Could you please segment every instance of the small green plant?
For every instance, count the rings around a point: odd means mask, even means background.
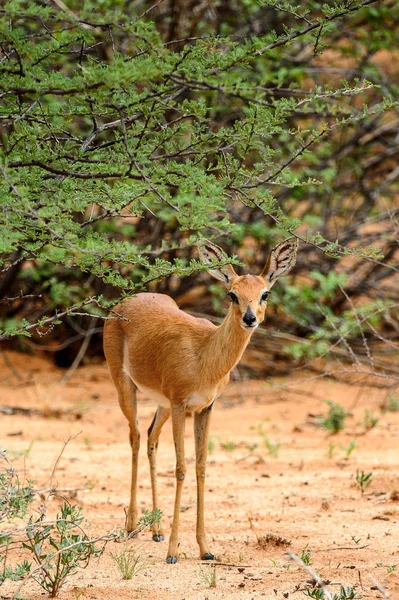
[[[9,454],[15,458],[24,458],[29,457],[34,444],[34,440],[32,440],[27,448],[18,451],[8,450]]]
[[[31,557],[38,567],[32,571],[31,576],[52,598],[56,597],[60,589],[64,584],[68,576],[72,575],[80,568],[85,568],[92,556],[101,554],[102,550],[97,548],[94,543],[83,531],[82,524],[84,519],[80,507],[64,502],[54,522],[48,522],[43,514],[34,521],[31,516],[26,527],[27,541],[23,543],[23,547],[30,552]]]
[[[329,408],[328,412],[325,417],[321,417],[319,421],[321,427],[327,430],[332,434],[335,434],[344,429],[345,423],[345,419],[348,415],[347,411],[339,404],[334,402],[330,400],[325,401]]]
[[[201,567],[200,570],[199,575],[200,573],[200,578],[205,585],[210,588],[216,588],[217,586],[217,578],[216,567],[217,566],[213,565],[211,567],[205,568]]]
[[[308,589],[304,590],[303,594],[308,597],[312,598],[316,600],[322,600],[326,597],[325,596],[323,589],[319,588],[315,588],[311,589]]]
[[[30,573],[31,569],[31,564],[26,559],[20,564],[16,564],[15,568],[8,566],[3,569],[3,573],[0,574],[0,584],[4,582],[5,579],[9,579],[13,581],[17,581],[23,579]]]
[[[271,562],[274,568],[275,566],[275,568],[279,567],[279,563],[278,560],[274,559],[269,559]]]
[[[215,440],[213,437],[209,437],[208,442],[208,453],[211,454],[214,452],[215,448]]]
[[[341,585],[339,593],[333,595],[329,594],[332,600],[356,600],[361,598],[361,596],[358,596],[356,592],[353,587],[349,586],[346,588]],[[322,588],[317,587],[312,589],[307,589],[303,592],[305,596],[318,600],[323,600],[326,598],[326,594]]]
[[[328,446],[327,455],[329,459],[332,459],[333,457],[334,452],[336,448],[336,446],[332,443],[330,442]]]
[[[386,567],[387,571],[387,574],[390,574],[396,571],[397,569],[397,564],[393,564],[395,565],[388,566]]]
[[[117,553],[110,553],[110,554],[116,565],[121,575],[124,580],[130,580],[141,571],[145,570],[148,566],[140,553],[139,549],[129,548],[127,542],[125,542],[123,550]]]
[[[252,443],[254,444],[247,444],[246,447],[250,453],[254,452],[258,447],[258,444],[256,443]]]
[[[306,545],[302,550],[300,557],[300,558],[305,565],[311,565],[311,553],[308,549],[308,545]]]
[[[362,494],[364,493],[364,492],[371,483],[373,475],[372,472],[366,473],[362,470],[357,469],[356,474],[356,481]]]
[[[9,467],[4,469],[0,470],[0,522],[6,519],[9,520],[17,518],[23,518],[27,514],[29,506],[33,500],[33,481],[28,479],[23,487],[16,473],[11,464]]]
[[[349,460],[350,456],[355,449],[356,447],[357,442],[356,438],[355,438],[351,440],[347,448],[343,448],[344,452],[344,456],[345,460]]]
[[[229,441],[220,441],[220,445],[224,450],[228,451],[232,451],[237,447],[237,443],[231,440],[227,440]]]
[[[390,393],[386,401],[381,407],[381,409],[383,413],[388,412],[398,412],[399,410],[399,396],[397,396],[392,393]]]
[[[333,594],[333,600],[354,600],[361,597],[357,595],[357,594],[353,587],[349,586],[346,589],[345,587],[341,585],[339,594]]]
[[[366,409],[364,413],[363,422],[362,420],[362,425],[366,431],[368,431],[375,427],[379,421],[379,418],[374,415],[373,411]]]
[[[83,440],[85,447],[86,450],[89,451],[93,449],[92,443],[90,439],[87,437],[86,436]]]
[[[267,434],[263,431],[263,427],[262,423],[260,423],[257,429],[260,436],[262,437],[264,444],[268,451],[270,456],[274,458],[277,458],[281,447],[281,443],[276,441],[272,441]]]

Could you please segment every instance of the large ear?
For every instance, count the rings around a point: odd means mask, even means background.
[[[289,273],[295,264],[297,251],[299,244],[297,238],[292,237],[282,242],[272,249],[265,266],[260,276],[265,279],[269,286],[271,288],[278,278]]]
[[[206,240],[205,240],[198,245],[201,261],[208,265],[213,265],[215,261],[220,262],[225,262],[225,256],[221,248],[214,244]],[[230,288],[233,281],[237,276],[237,275],[232,265],[228,264],[221,267],[207,269],[209,273],[218,280],[222,281],[226,288]]]

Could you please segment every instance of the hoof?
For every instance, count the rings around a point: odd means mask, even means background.
[[[154,534],[152,537],[153,541],[158,542],[164,541],[164,536],[161,534]]]
[[[176,564],[178,561],[177,557],[173,556],[168,556],[166,560],[166,563],[169,564]]]
[[[200,558],[203,560],[207,560],[207,561],[211,560],[215,560],[216,556],[210,553],[206,553]]]

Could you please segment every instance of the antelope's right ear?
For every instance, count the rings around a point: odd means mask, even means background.
[[[215,261],[222,262],[225,260],[225,256],[221,248],[214,244],[206,240],[205,240],[198,245],[200,259],[207,265],[212,266]],[[238,276],[235,271],[232,265],[228,264],[221,267],[216,267],[208,269],[208,272],[215,278],[223,282],[226,288],[230,288],[233,281]]]

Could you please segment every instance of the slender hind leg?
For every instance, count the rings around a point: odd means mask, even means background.
[[[115,383],[118,393],[119,403],[123,413],[128,420],[130,432],[129,439],[131,447],[132,455],[131,488],[130,497],[130,502],[126,518],[126,527],[128,534],[137,528],[138,515],[137,504],[137,481],[138,459],[140,443],[140,435],[137,418],[137,402],[136,393],[137,389],[133,382],[125,374],[121,379]]]
[[[159,406],[155,414],[152,422],[148,430],[148,434],[147,451],[150,468],[152,494],[153,512],[159,508],[158,499],[157,476],[156,462],[159,436],[162,428],[170,415],[170,409]],[[161,526],[161,522],[157,522],[152,526],[153,538],[154,541],[159,542],[164,540],[164,534]]]

